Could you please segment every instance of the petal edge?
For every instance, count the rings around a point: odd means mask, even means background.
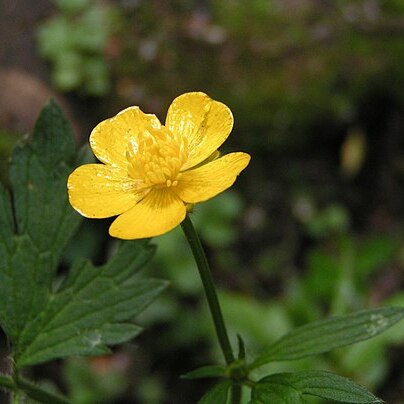
[[[98,124],[92,131],[90,135],[90,146],[97,159],[104,163],[115,167],[126,168],[128,163],[126,153],[129,149],[129,144],[137,141],[138,136],[142,134],[150,126],[157,128],[162,127],[156,115],[144,113],[138,106],[132,106],[123,110],[113,117],[105,120]]]
[[[198,168],[189,170],[182,173],[175,191],[182,200],[187,203],[197,203],[202,202],[211,198],[222,192],[232,186],[240,172],[246,168],[249,163],[251,158],[249,154],[241,152],[234,152],[226,155]]]
[[[122,239],[136,239],[154,237],[165,233],[171,230],[183,221],[186,214],[186,209],[184,203],[172,192],[166,189],[160,190],[151,190],[145,198],[129,210],[118,217],[111,225],[109,230],[109,234],[114,237]]]
[[[189,147],[189,158],[181,170],[185,170],[195,166],[207,158],[218,149],[221,144],[228,138],[233,126],[233,116],[230,109],[224,104],[214,100],[204,93],[200,92],[193,92],[180,95],[172,102],[167,113],[166,125],[170,131],[185,137],[188,141]]]
[[[69,200],[74,209],[84,216],[90,218],[104,218],[118,215],[134,206],[143,195],[136,192],[134,181],[125,176],[125,172],[119,169],[101,164],[85,164],[75,169],[69,176],[67,185],[68,189]]]

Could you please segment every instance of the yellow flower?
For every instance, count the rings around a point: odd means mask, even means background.
[[[119,215],[110,226],[109,232],[111,236],[123,239],[133,239],[153,237],[167,232],[182,222],[186,214],[186,206],[210,199],[231,186],[240,172],[248,165],[250,158],[249,154],[238,152],[228,154],[218,158],[217,148],[226,140],[233,126],[233,115],[227,106],[210,98],[206,94],[198,92],[184,94],[176,98],[169,108],[165,125],[161,124],[155,115],[144,113],[136,106],[125,109],[112,118],[104,121],[97,125],[90,135],[90,143],[93,153],[104,164],[88,164],[80,166],[69,176],[68,183],[69,200],[72,206],[83,216],[91,218],[104,218]]]

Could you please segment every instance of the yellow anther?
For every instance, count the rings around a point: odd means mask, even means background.
[[[147,188],[158,187],[170,187],[178,185],[178,178],[181,167],[188,157],[188,143],[180,136],[174,135],[165,127],[157,128],[149,127],[144,134],[137,139],[136,142],[132,141],[129,143],[126,158],[128,161],[128,173],[131,178],[141,181]]]
[[[163,173],[168,177],[170,177],[172,175],[172,171],[167,167],[169,166],[163,166],[162,169]]]

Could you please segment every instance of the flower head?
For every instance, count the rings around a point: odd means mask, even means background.
[[[186,214],[187,205],[204,201],[215,196],[231,186],[240,172],[248,165],[251,156],[241,152],[231,153],[218,158],[217,148],[226,140],[233,126],[233,115],[227,106],[210,98],[204,92],[185,93],[176,98],[169,108],[165,125],[161,124],[155,115],[143,113],[138,107],[129,107],[110,119],[105,120],[95,127],[90,136],[90,145],[93,152],[102,164],[88,164],[80,166],[68,178],[68,189],[70,204],[83,216],[91,218],[104,218],[118,215],[109,229],[110,236],[125,239],[132,239],[152,237],[168,232],[182,222]]]

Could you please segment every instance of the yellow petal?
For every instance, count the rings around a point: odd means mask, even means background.
[[[186,208],[183,202],[172,192],[166,189],[154,189],[142,200],[131,209],[121,215],[114,221],[110,227],[109,232],[111,236],[123,239],[136,239],[154,237],[168,232],[182,222],[186,214]]]
[[[201,92],[193,92],[184,94],[176,98],[169,107],[166,120],[166,125],[171,132],[183,136],[188,140],[189,146],[189,157],[182,169],[185,170],[198,164],[210,156],[226,139],[230,133],[233,125],[233,117],[229,108],[222,103],[213,100],[205,94]]]
[[[250,156],[246,153],[239,152],[228,154],[207,164],[197,168],[181,173],[178,184],[174,189],[178,196],[186,203],[196,203],[204,201],[213,197],[230,187],[235,181],[240,172],[247,166],[250,160]]]
[[[131,149],[130,144],[135,145],[139,136],[145,133],[150,126],[154,128],[160,128],[161,124],[156,116],[152,114],[145,114],[136,106],[132,106],[122,111],[114,117],[103,121],[94,128],[90,136],[90,144],[95,156],[102,162],[117,167],[126,168],[128,164],[126,152]]]
[[[144,194],[136,192],[134,181],[125,175],[125,171],[101,164],[87,164],[79,167],[68,177],[68,190],[70,203],[79,213],[86,217],[93,218],[104,218],[117,215],[133,207]]]

